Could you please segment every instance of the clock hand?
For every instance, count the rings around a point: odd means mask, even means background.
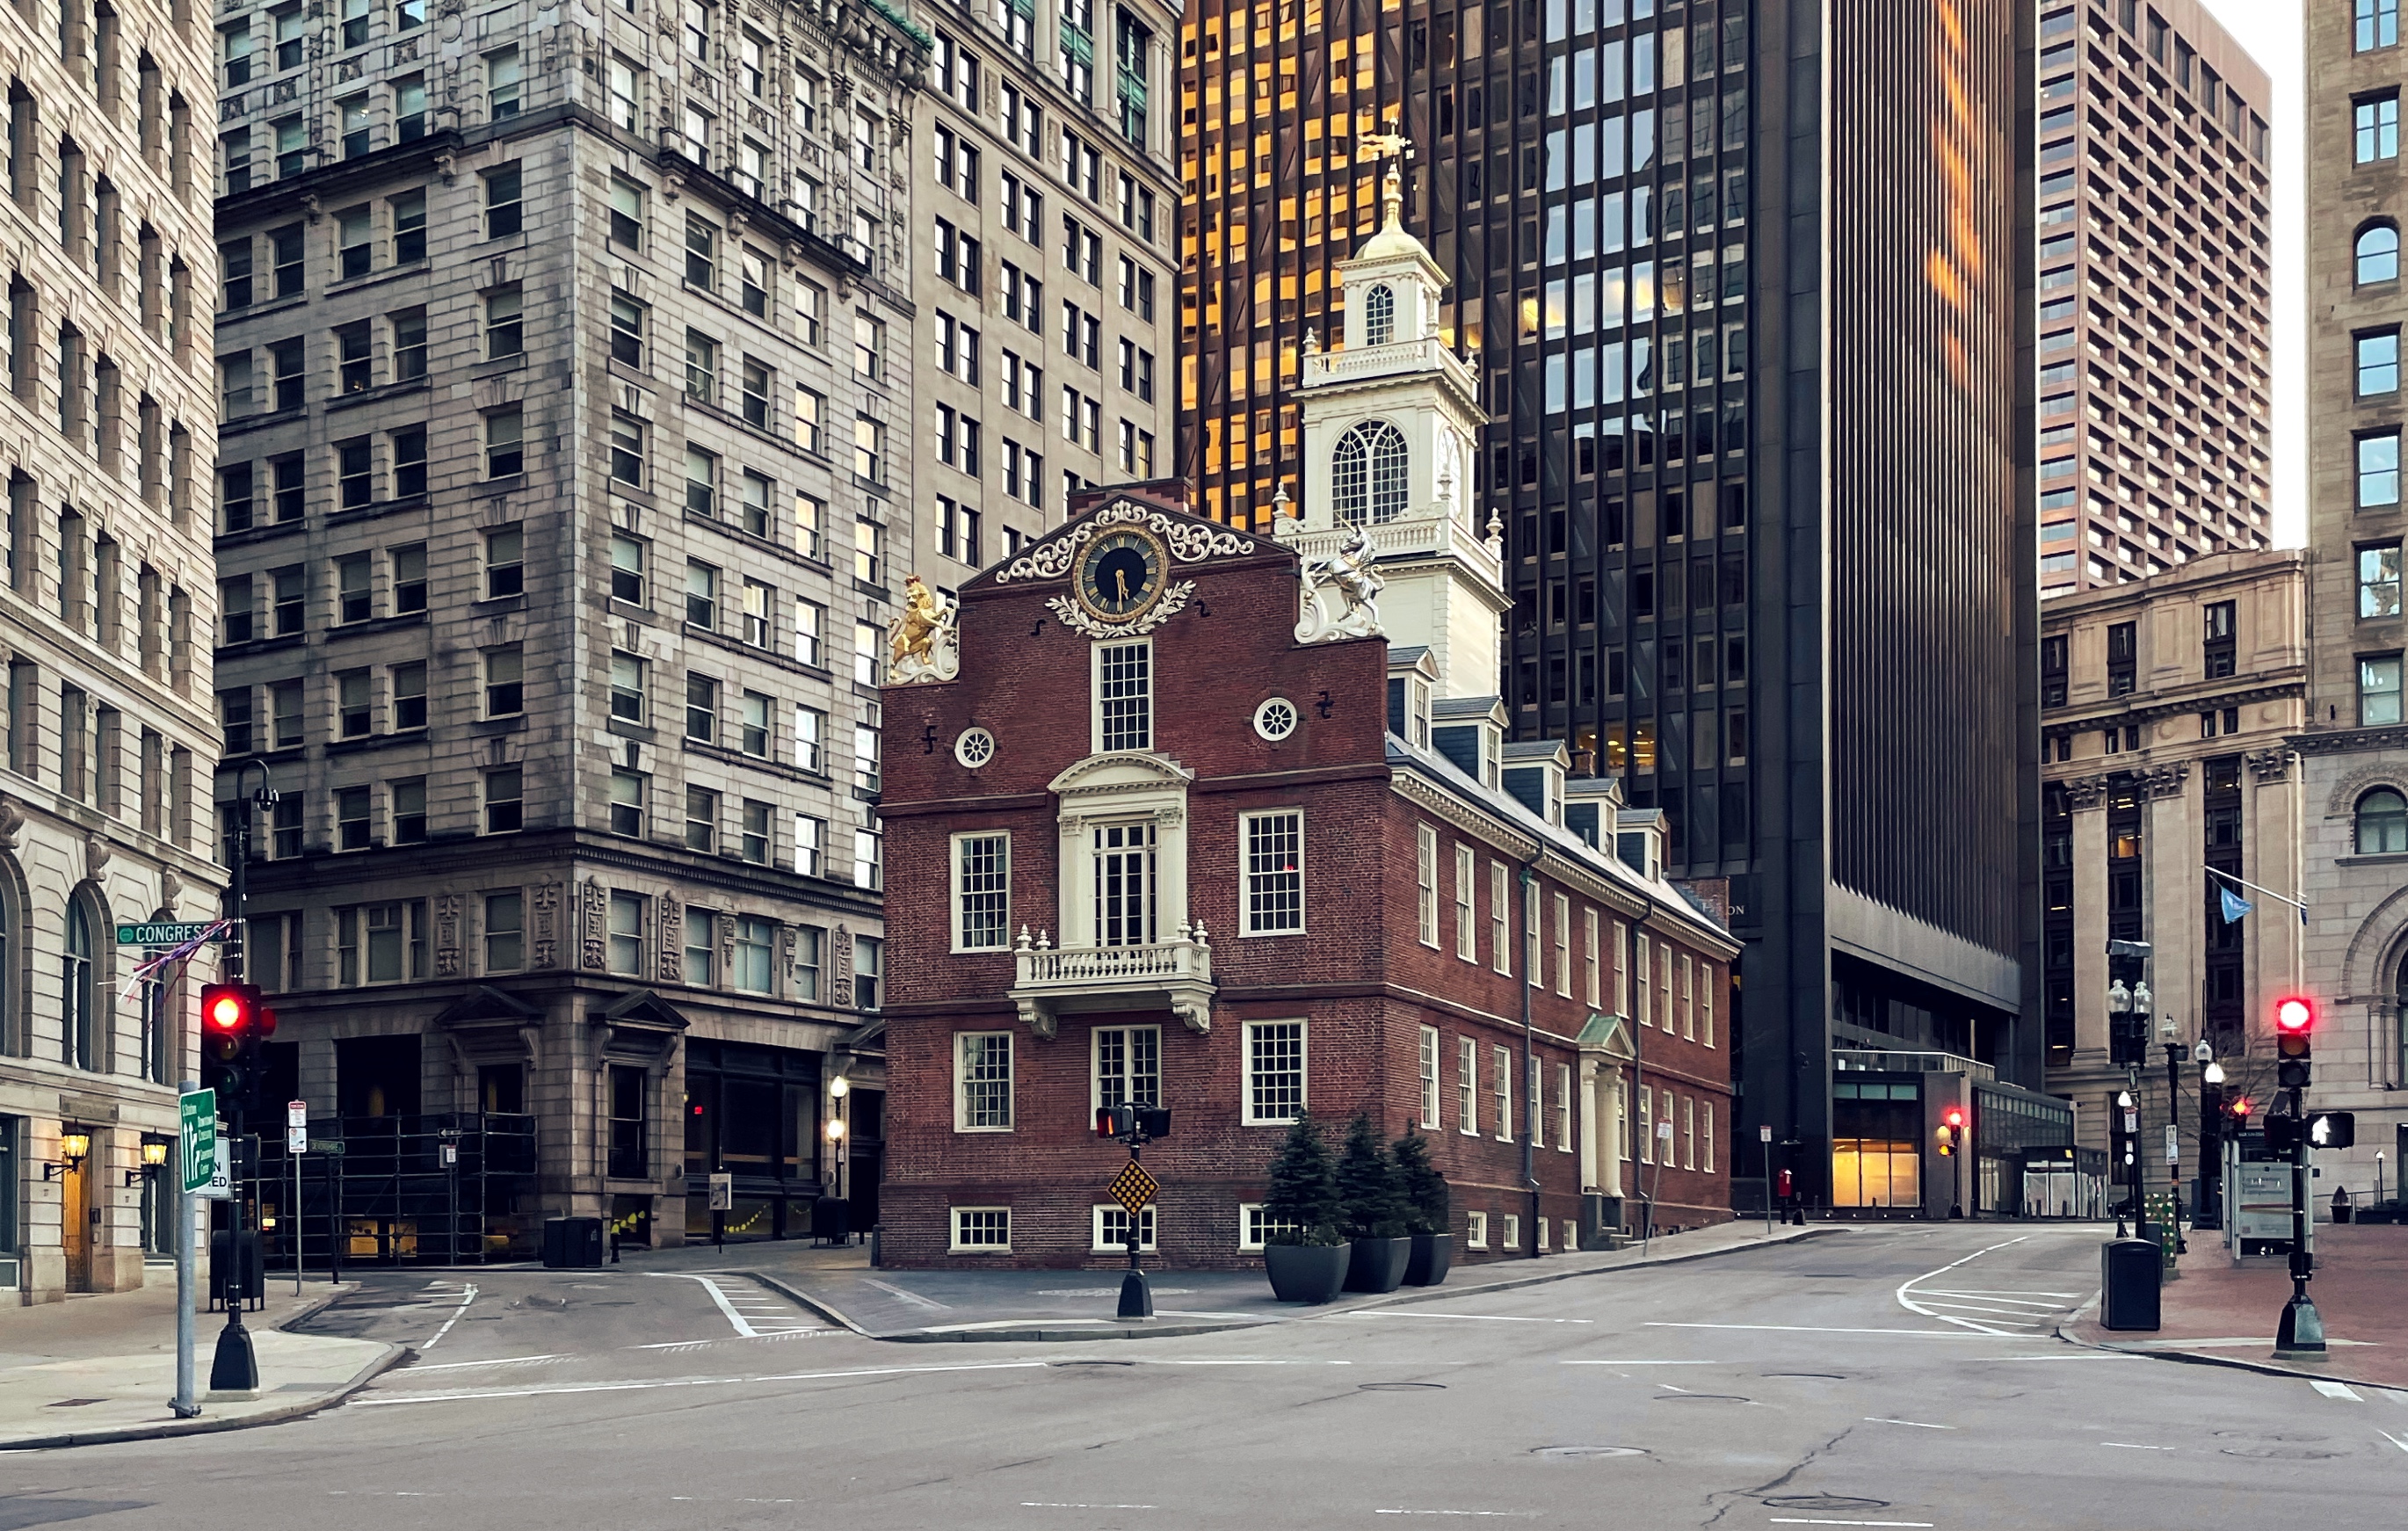
[[[1129,597],[1125,568],[1115,568],[1114,573],[1115,581],[1118,588],[1118,600],[1126,601]]]

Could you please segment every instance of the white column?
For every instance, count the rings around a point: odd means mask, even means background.
[[[1618,1064],[1608,1064],[1599,1068],[1598,1086],[1605,1100],[1605,1109],[1600,1114],[1606,1132],[1606,1140],[1600,1148],[1601,1193],[1611,1197],[1623,1197],[1623,1143],[1627,1135],[1623,1116],[1622,1066]]]
[[[1579,1151],[1581,1184],[1584,1192],[1595,1192],[1598,1186],[1600,1113],[1598,1107],[1597,1066],[1591,1058],[1584,1056],[1579,1063],[1580,1111]]]

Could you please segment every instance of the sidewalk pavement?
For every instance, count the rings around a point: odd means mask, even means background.
[[[2324,1324],[2329,1351],[2323,1362],[2276,1362],[2272,1355],[2275,1326],[2291,1290],[2286,1259],[2258,1257],[2237,1268],[2217,1232],[2187,1232],[2189,1252],[2178,1259],[2179,1279],[2160,1288],[2160,1328],[2152,1336],[2102,1329],[2095,1307],[2063,1327],[2066,1337],[2096,1347],[2391,1388],[2408,1389],[2408,1329],[2401,1319],[2408,1298],[2408,1225],[2318,1223],[2314,1234],[2316,1270],[2307,1288]]]
[[[208,1375],[223,1314],[203,1309],[195,1314],[195,1395],[203,1399],[198,1417],[178,1421],[170,1409],[175,1381],[175,1284],[171,1271],[153,1271],[154,1283],[132,1292],[74,1297],[63,1303],[0,1310],[0,1451],[37,1449],[227,1429],[298,1417],[336,1403],[403,1356],[405,1348],[380,1342],[286,1333],[280,1326],[303,1318],[351,1286],[311,1281],[296,1298],[290,1279],[269,1278],[265,1309],[243,1315],[252,1338],[263,1388],[254,1399],[207,1402]]]
[[[738,1270],[751,1274],[867,1338],[907,1342],[997,1340],[1051,1341],[1175,1337],[1305,1319],[1368,1307],[1456,1298],[1648,1265],[1662,1265],[1846,1231],[1847,1223],[1767,1229],[1761,1222],[1733,1222],[1656,1238],[1651,1247],[1455,1265],[1444,1284],[1380,1295],[1346,1295],[1326,1307],[1303,1308],[1276,1301],[1260,1269],[1197,1271],[1147,1269],[1156,1306],[1153,1321],[1122,1322],[1115,1317],[1121,1268],[872,1271],[862,1248],[816,1248],[791,1242],[625,1253],[626,1262],[651,1267]]]

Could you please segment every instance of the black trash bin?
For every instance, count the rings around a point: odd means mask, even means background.
[[[2157,1242],[2142,1238],[2110,1240],[2102,1244],[2101,1328],[2112,1330],[2156,1330],[2159,1328],[2161,1253]]]
[[[545,1220],[543,1242],[543,1266],[548,1268],[596,1268],[605,1263],[606,1248],[603,1219],[592,1217],[559,1217]]]
[[[237,1301],[259,1302],[264,1298],[264,1271],[261,1235],[255,1231],[217,1230],[211,1233],[208,1295],[212,1305],[226,1306],[230,1290]]]
[[[814,1200],[811,1210],[810,1236],[812,1239],[841,1243],[850,1237],[850,1203],[846,1199],[823,1195]]]

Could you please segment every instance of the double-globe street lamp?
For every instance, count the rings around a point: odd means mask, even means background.
[[[2128,1067],[2127,1089],[2118,1095],[2117,1109],[2124,1116],[2126,1181],[2133,1223],[2137,1227],[2143,1219],[2142,1194],[2143,1177],[2138,1112],[2139,1067],[2145,1055],[2146,1026],[2154,997],[2143,975],[2128,989],[2119,977],[2112,977],[2105,999],[2110,1017],[2110,1059]],[[2110,939],[2106,950],[2111,961],[2118,957],[2137,958],[2144,965],[2152,950],[2148,942]],[[2118,1238],[2123,1237],[2124,1204],[2118,1203]]]

